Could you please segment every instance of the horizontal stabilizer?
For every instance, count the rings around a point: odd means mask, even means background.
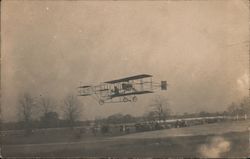
[[[77,88],[88,88],[92,86],[90,86],[80,86]]]

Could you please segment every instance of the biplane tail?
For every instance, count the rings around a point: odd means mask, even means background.
[[[167,90],[167,81],[161,81],[161,90]]]

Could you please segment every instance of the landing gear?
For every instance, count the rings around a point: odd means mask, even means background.
[[[127,101],[132,102],[136,102],[137,101],[137,97],[135,96],[131,97],[133,98],[129,97],[131,98],[125,97],[123,98],[123,102],[129,102]]]
[[[138,100],[136,96],[135,95],[132,99],[133,102],[136,102]]]
[[[126,97],[124,97],[123,100],[123,102],[128,102],[130,100]]]
[[[100,105],[103,105],[104,104],[104,100],[100,99],[99,102]]]

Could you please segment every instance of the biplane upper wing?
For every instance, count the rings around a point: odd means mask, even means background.
[[[112,98],[117,97],[125,96],[134,95],[138,95],[142,94],[153,93],[153,91],[137,91],[135,92],[123,93],[111,95]]]
[[[113,84],[116,83],[123,82],[127,82],[131,80],[135,80],[149,77],[152,77],[152,75],[144,74],[139,74],[141,75],[132,76],[128,77],[115,80],[104,82],[105,83]]]

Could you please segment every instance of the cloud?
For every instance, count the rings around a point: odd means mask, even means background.
[[[237,79],[238,90],[243,93],[244,93],[248,90],[249,84],[249,80],[248,75],[245,71],[245,73]]]
[[[199,151],[199,152],[202,156],[203,157],[213,158],[217,158],[221,156],[221,154],[226,152],[230,151],[231,147],[231,145],[230,141],[227,140],[222,137],[214,137],[210,140],[209,144],[205,144],[201,145],[198,151]]]

